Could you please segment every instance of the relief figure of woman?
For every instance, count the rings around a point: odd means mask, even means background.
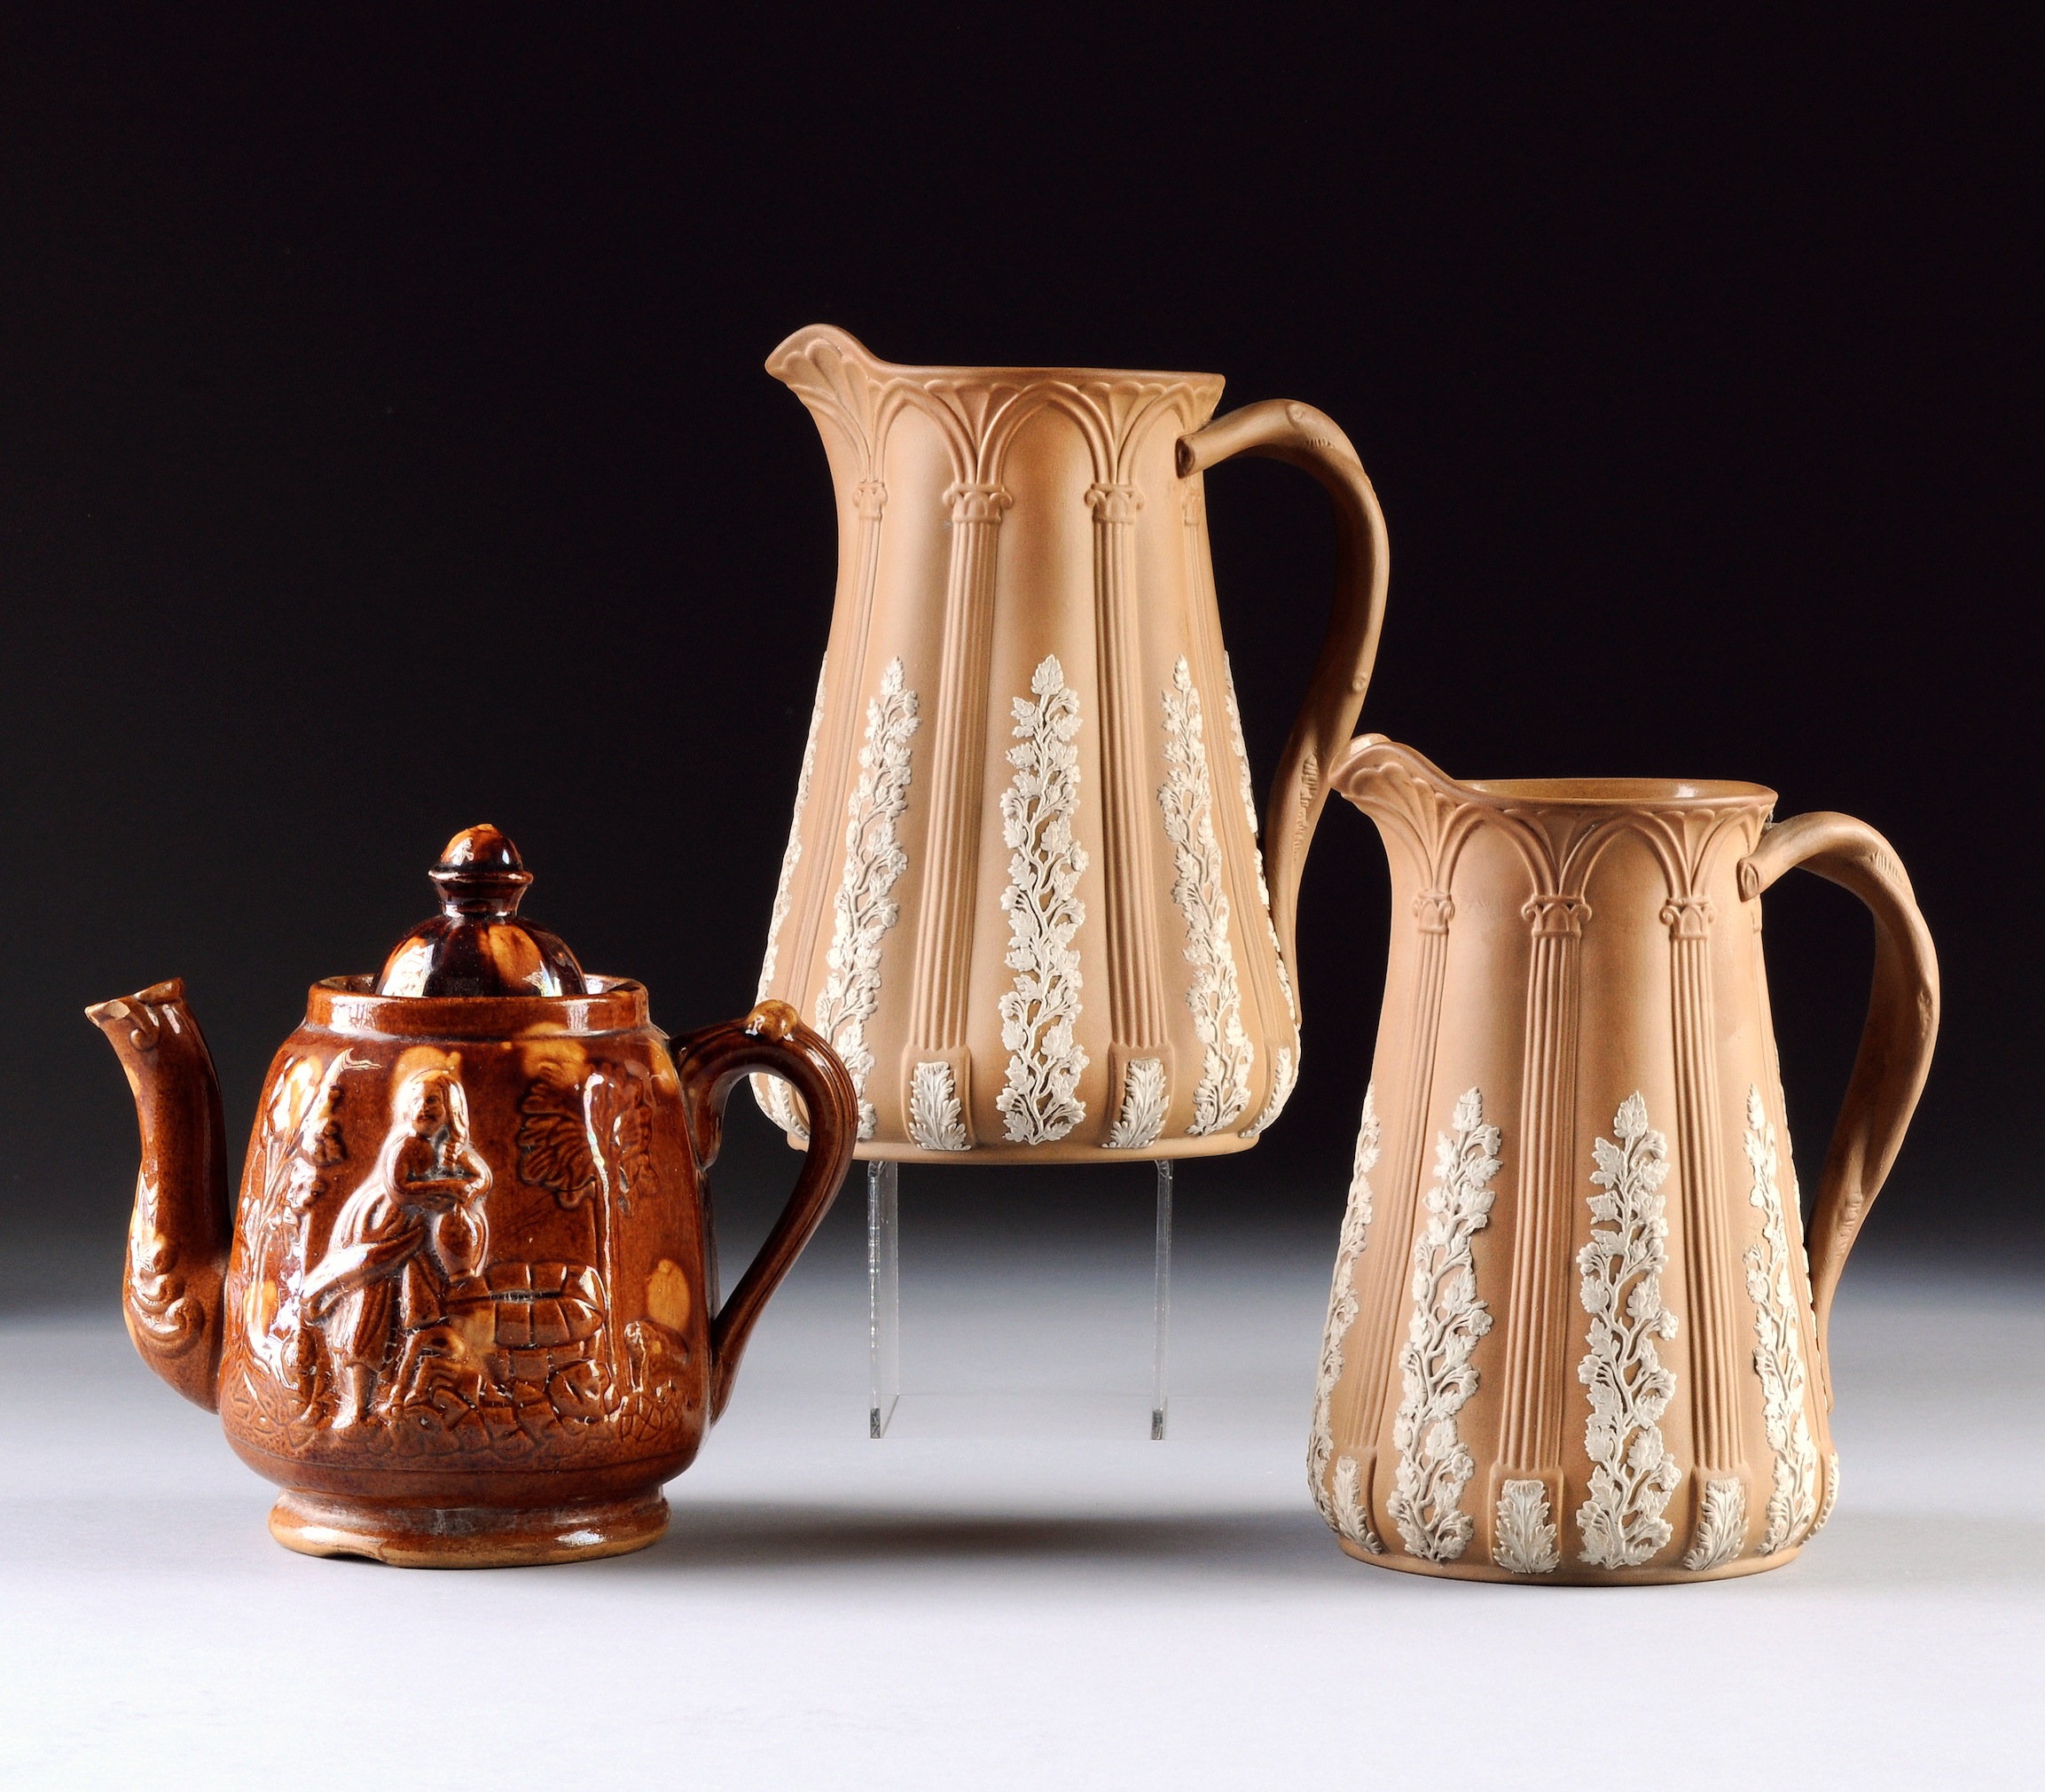
[[[396,1339],[441,1321],[449,1283],[474,1273],[487,1256],[488,1230],[483,1207],[492,1173],[471,1141],[466,1092],[452,1069],[434,1067],[408,1077],[397,1092],[395,1121],[372,1172],[342,1205],[323,1258],[304,1285],[303,1310],[324,1334],[340,1389],[339,1428],[361,1424],[371,1415],[372,1398]],[[395,1374],[378,1405],[388,1409],[399,1391]]]

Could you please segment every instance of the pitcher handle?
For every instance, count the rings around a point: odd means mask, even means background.
[[[1342,430],[1320,411],[1301,403],[1276,400],[1245,405],[1178,441],[1177,470],[1184,479],[1241,453],[1284,460],[1309,473],[1328,490],[1334,508],[1337,536],[1335,592],[1330,621],[1301,709],[1296,718],[1273,783],[1265,819],[1265,859],[1273,919],[1293,989],[1301,988],[1296,961],[1297,898],[1305,858],[1326,800],[1328,768],[1353,733],[1377,650],[1389,580],[1389,543],[1380,506],[1359,458]]]
[[[762,1070],[789,1081],[802,1098],[810,1124],[805,1160],[787,1202],[747,1271],[710,1321],[710,1419],[714,1422],[726,1408],[742,1351],[764,1306],[826,1216],[851,1162],[857,1135],[857,1098],[848,1072],[828,1045],[785,1003],[770,999],[758,1004],[742,1021],[725,1022],[687,1037],[676,1057],[685,1114],[700,1173],[706,1176],[719,1150],[723,1114],[732,1091],[748,1074]]]
[[[1799,865],[1857,894],[1875,918],[1876,946],[1871,997],[1857,1057],[1824,1162],[1809,1233],[1810,1266],[1817,1339],[1827,1409],[1832,1404],[1827,1342],[1830,1306],[1845,1263],[1869,1209],[1889,1173],[1926,1080],[1938,1029],[1940,986],[1934,946],[1906,872],[1886,840],[1867,824],[1841,813],[1815,811],[1770,826],[1753,853],[1737,866],[1742,898],[1755,900],[1787,871]]]

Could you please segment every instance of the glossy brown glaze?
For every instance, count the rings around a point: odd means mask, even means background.
[[[516,914],[532,878],[510,840],[488,824],[466,830],[451,840],[429,876],[442,896],[443,913],[416,926],[391,953],[375,985],[380,994],[432,997],[474,997],[525,994],[559,996],[584,994],[585,978],[574,955],[558,936]]]
[[[182,981],[172,980],[87,1009],[87,1015],[106,1036],[119,1057],[137,1100],[143,1146],[122,1281],[124,1322],[138,1352],[156,1373],[189,1399],[213,1411],[222,1340],[221,1291],[227,1268],[231,1229],[221,1094],[210,1055],[185,1001]]]
[[[129,1330],[146,1361],[188,1397],[218,1409],[237,1454],[283,1489],[270,1528],[291,1548],[412,1564],[497,1565],[615,1553],[652,1541],[665,1522],[661,1485],[686,1467],[725,1404],[753,1323],[834,1198],[850,1158],[856,1122],[851,1085],[838,1059],[783,1003],[670,1042],[650,1021],[643,987],[576,971],[576,994],[429,997],[380,994],[366,978],[331,978],[311,989],[305,1021],[278,1053],[262,1093],[230,1252],[219,1099],[209,1056],[175,982],[89,1010],[115,1046],[137,1095],[144,1152],[124,1294]],[[704,1188],[730,1091],[748,1072],[786,1077],[819,1123],[789,1204],[729,1300],[720,1303]]]

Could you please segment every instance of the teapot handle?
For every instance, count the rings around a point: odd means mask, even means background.
[[[1787,871],[1799,865],[1860,896],[1875,919],[1876,945],[1871,999],[1857,1056],[1824,1162],[1807,1240],[1819,1357],[1827,1408],[1832,1404],[1827,1342],[1830,1306],[1847,1255],[1894,1161],[1928,1074],[1939,1023],[1939,981],[1934,946],[1906,871],[1882,834],[1844,813],[1814,811],[1773,826],[1737,869],[1742,898],[1754,901]]]
[[[1320,411],[1297,402],[1274,400],[1244,406],[1178,441],[1177,472],[1186,479],[1239,453],[1281,459],[1312,474],[1328,491],[1334,507],[1337,536],[1335,591],[1330,621],[1303,704],[1291,730],[1271,790],[1265,821],[1266,867],[1273,919],[1293,988],[1299,989],[1296,954],[1297,897],[1304,861],[1326,800],[1328,769],[1353,733],[1377,650],[1389,580],[1389,542],[1380,506],[1359,458],[1342,430]]]
[[[810,1122],[806,1157],[788,1201],[748,1269],[710,1321],[710,1417],[713,1423],[725,1410],[745,1344],[764,1306],[827,1214],[851,1163],[857,1134],[857,1099],[850,1076],[834,1052],[786,1002],[761,1001],[744,1020],[708,1028],[684,1039],[676,1060],[687,1126],[700,1173],[706,1175],[720,1149],[723,1114],[732,1091],[749,1073],[763,1071],[787,1079],[801,1096]]]

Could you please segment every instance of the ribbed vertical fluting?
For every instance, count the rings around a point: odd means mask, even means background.
[[[827,780],[813,797],[819,817],[817,850],[805,853],[806,867],[798,867],[799,876],[827,879],[826,888],[834,888],[842,870],[846,802],[858,774],[852,742],[863,721],[867,696],[868,637],[877,581],[879,548],[887,490],[881,480],[867,479],[857,487],[858,532],[854,547],[852,602],[841,609],[842,629],[834,628],[827,650],[830,665],[841,668],[841,696],[834,709],[827,697],[827,733],[819,743],[817,763]],[[818,932],[832,914],[829,900],[804,900],[794,904],[796,923],[786,984],[798,1007],[809,984]]]
[[[1734,1259],[1724,1200],[1708,937],[1709,911],[1701,899],[1671,904],[1663,915],[1672,927],[1671,955],[1680,1158],[1682,1178],[1682,1235],[1687,1311],[1681,1317],[1688,1344],[1696,1458],[1699,1475],[1738,1467],[1738,1405],[1735,1370],[1737,1353],[1728,1342],[1743,1334],[1743,1313],[1736,1318]]]
[[[999,528],[1011,498],[997,486],[952,487],[952,528],[936,730],[932,738],[928,831],[925,838],[912,1008],[912,1040],[918,1050],[936,1053],[965,1045],[969,959],[975,911]]]
[[[1414,899],[1420,930],[1413,1020],[1405,1060],[1409,1071],[1395,1139],[1396,1155],[1380,1201],[1380,1235],[1369,1298],[1357,1322],[1366,1327],[1361,1346],[1348,1356],[1360,1372],[1347,1378],[1334,1429],[1336,1437],[1366,1451],[1375,1445],[1396,1362],[1395,1336],[1406,1304],[1400,1298],[1411,1274],[1410,1257],[1426,1144],[1426,1125],[1434,1074],[1448,934],[1454,904],[1444,892],[1428,891]]]
[[[1113,1040],[1135,1053],[1161,1049],[1166,1037],[1149,845],[1156,818],[1144,747],[1156,700],[1144,687],[1132,581],[1131,529],[1141,496],[1127,486],[1094,485],[1086,495],[1093,513],[1094,614],[1101,696],[1102,818],[1105,854],[1109,1010]]]
[[[1565,1384],[1571,1379],[1569,1266],[1574,1214],[1573,1158],[1579,1012],[1580,927],[1588,912],[1573,898],[1537,898],[1526,907],[1534,927],[1525,1007],[1519,1161],[1504,1376],[1505,1403],[1500,1450],[1501,1469],[1533,1478],[1560,1467]]]

